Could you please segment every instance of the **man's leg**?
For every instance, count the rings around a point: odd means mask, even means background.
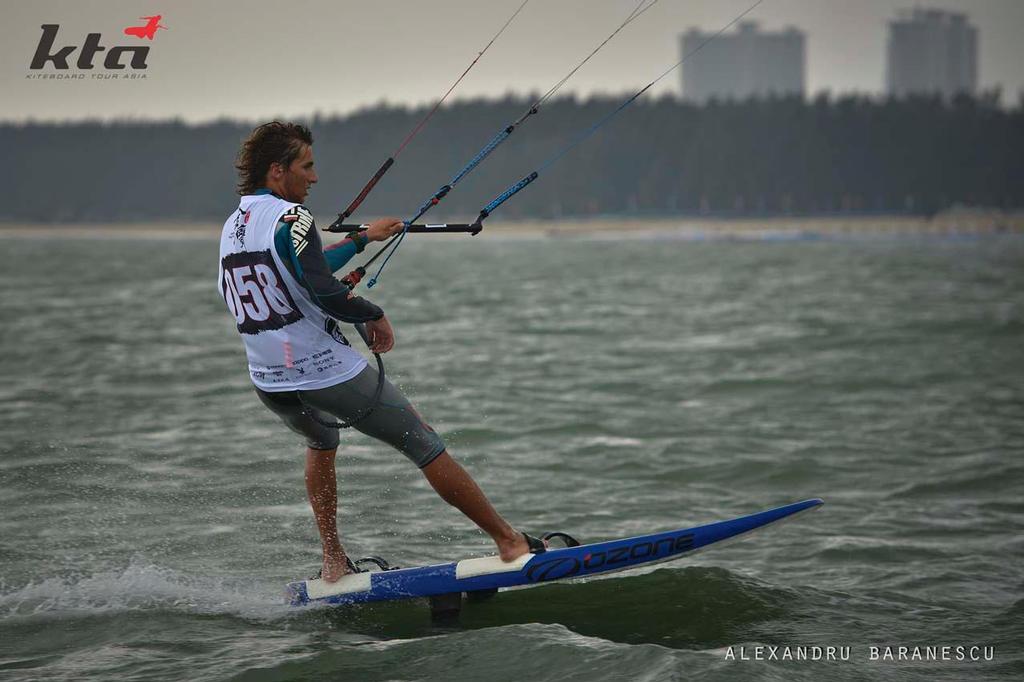
[[[336,521],[337,497],[335,465],[335,457],[339,440],[337,429],[327,427],[315,420],[301,400],[297,392],[290,391],[269,393],[256,388],[256,392],[261,402],[279,417],[290,430],[305,437],[307,444],[305,468],[305,484],[322,543],[323,551],[322,577],[331,583],[348,572],[346,556],[338,537]],[[325,420],[331,417],[326,414],[320,414],[318,419]]]
[[[444,451],[421,470],[428,481],[437,493],[447,502],[458,509],[489,535],[497,545],[500,557],[505,561],[510,561],[528,552],[529,548],[525,538],[501,517],[491,504],[477,484],[464,468]]]
[[[502,559],[509,561],[529,552],[526,539],[501,517],[469,474],[449,456],[440,437],[427,425],[401,392],[388,381],[385,385],[379,401],[368,415],[354,424],[355,429],[392,446],[405,454],[424,474],[430,484],[444,500],[461,511],[492,538]],[[328,388],[302,392],[303,399],[314,408],[342,419],[350,419],[364,410],[376,392],[378,376],[374,368],[368,367],[356,377]],[[325,568],[328,562],[328,549],[332,548],[321,529],[321,534],[325,539]],[[331,459],[331,490],[334,490],[333,453]],[[307,457],[307,486],[309,486],[309,466]],[[344,564],[344,554],[342,549],[338,555]],[[342,566],[339,576],[346,572]]]
[[[321,539],[323,551],[322,579],[332,583],[348,572],[346,555],[341,545],[338,535],[336,518],[337,506],[337,487],[335,465],[336,448],[327,450],[307,448],[305,468],[305,485]]]

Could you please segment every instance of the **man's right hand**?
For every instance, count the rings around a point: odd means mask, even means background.
[[[386,217],[371,222],[365,234],[369,241],[383,241],[401,232],[404,227],[404,222],[394,217]]]
[[[382,317],[377,320],[373,320],[365,323],[365,327],[369,340],[369,347],[371,352],[380,354],[385,353],[393,348],[395,339],[393,330],[389,322],[386,317]]]

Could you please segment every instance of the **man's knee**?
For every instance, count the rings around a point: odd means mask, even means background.
[[[414,461],[419,469],[425,473],[430,469],[434,469],[443,468],[443,463],[452,461],[445,447],[441,444],[440,451],[422,458],[420,462]]]

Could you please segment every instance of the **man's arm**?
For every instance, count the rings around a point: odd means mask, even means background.
[[[342,268],[353,256],[363,251],[368,243],[369,239],[364,232],[351,233],[351,234],[343,240],[324,248],[323,251],[325,258],[331,271],[336,272]]]
[[[333,276],[332,270],[339,268],[360,250],[352,240],[348,240],[348,247],[342,241],[338,256],[332,258],[338,265],[333,269],[325,254],[318,231],[308,210],[302,206],[296,206],[281,217],[275,232],[275,248],[292,275],[308,292],[312,301],[327,314],[334,318],[347,323],[362,323],[380,319],[385,315],[379,307],[360,297],[352,295],[350,289]],[[345,254],[349,248],[351,253]]]

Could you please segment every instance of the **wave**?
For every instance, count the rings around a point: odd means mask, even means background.
[[[577,634],[625,644],[656,644],[673,648],[714,647],[762,636],[771,631],[771,623],[787,620],[808,596],[789,589],[772,586],[721,568],[688,567],[680,569],[664,567],[645,574],[542,585],[528,589],[507,590],[485,600],[466,600],[456,628],[470,630],[534,623],[558,624]],[[297,627],[321,632],[324,628],[376,639],[408,639],[438,634],[452,626],[432,623],[427,600],[419,599],[348,606],[317,606],[297,610],[284,604],[282,583],[248,579],[191,575],[136,559],[126,567],[75,576],[51,577],[12,589],[0,585],[0,618],[8,627],[24,621],[64,620],[96,616],[118,616],[130,611],[191,616],[224,616],[262,624],[288,619]]]
[[[0,584],[0,619],[41,618],[63,618],[76,615],[113,614],[129,611],[161,610],[204,615],[229,615],[252,620],[269,620],[286,616],[293,611],[284,603],[282,584],[265,584],[249,579],[189,575],[176,570],[135,559],[127,566],[93,573],[44,578],[13,589]]]
[[[558,624],[580,635],[626,644],[654,644],[675,648],[701,648],[716,647],[770,633],[774,622],[787,620],[805,599],[792,590],[768,585],[721,568],[688,567],[683,569],[661,568],[645,574],[551,584],[504,591],[484,600],[465,600],[456,628],[472,630],[528,624]],[[425,599],[307,610],[307,617],[339,629],[383,639],[409,639],[435,633],[440,626],[431,624]]]

